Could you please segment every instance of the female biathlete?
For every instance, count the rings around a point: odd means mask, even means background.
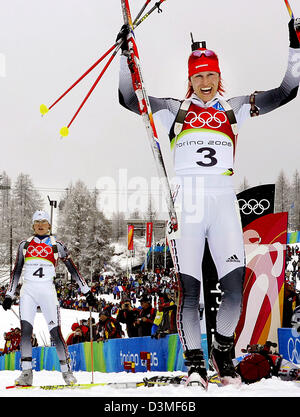
[[[245,120],[251,117],[268,113],[291,101],[297,95],[300,78],[300,53],[299,44],[293,19],[289,23],[290,46],[286,73],[279,87],[270,90],[224,100],[220,67],[216,53],[206,48],[205,43],[198,45],[188,58],[189,89],[185,100],[149,97],[153,114],[159,118],[169,133],[172,151],[174,151],[174,167],[179,187],[176,203],[181,200],[181,215],[179,225],[179,237],[171,242],[175,256],[180,284],[180,295],[177,314],[178,330],[189,372],[188,384],[195,383],[207,387],[207,378],[201,343],[199,308],[200,287],[202,278],[201,265],[206,237],[217,270],[222,294],[222,300],[216,319],[216,331],[210,355],[211,360],[223,383],[240,383],[232,363],[231,352],[234,342],[234,332],[240,316],[245,265],[243,236],[232,179],[234,159],[238,131]],[[123,26],[118,36],[124,39],[121,58],[119,89],[119,96],[121,105],[139,115],[138,101],[132,85],[126,33],[129,29]]]
[[[15,382],[16,385],[32,385],[33,378],[32,367],[32,348],[31,339],[35,315],[39,306],[46,320],[51,337],[55,344],[63,379],[68,386],[77,382],[71,370],[70,360],[66,344],[61,333],[60,320],[60,310],[54,283],[56,265],[59,258],[63,261],[69,272],[78,285],[81,291],[86,297],[87,302],[91,306],[95,305],[96,301],[84,279],[80,275],[68,253],[67,249],[63,243],[56,241],[50,233],[50,219],[48,213],[40,210],[35,212],[32,219],[34,235],[27,240],[22,241],[19,245],[17,256],[10,282],[3,304],[5,310],[10,309],[22,272],[24,268],[24,281],[20,293],[21,344],[20,342],[22,372]]]

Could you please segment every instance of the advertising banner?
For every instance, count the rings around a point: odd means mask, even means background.
[[[287,227],[288,213],[277,213],[263,216],[254,221],[244,228],[244,237],[246,260],[247,265],[244,285],[242,313],[236,331],[236,342],[235,349],[237,357],[241,353],[241,349],[246,348],[248,344],[264,344],[267,340],[278,343],[277,330],[281,326],[282,322],[284,288],[285,270],[285,259],[287,236]]]
[[[204,314],[206,323],[206,327],[208,350],[210,349],[216,325],[216,317],[221,301],[222,292],[221,291],[216,268],[211,255],[207,241],[206,241],[202,267],[203,282],[204,304],[205,305]],[[264,184],[243,191],[237,194],[237,201],[243,229],[255,220],[268,214],[272,214],[274,210],[275,184]],[[203,305],[199,308],[203,309]]]

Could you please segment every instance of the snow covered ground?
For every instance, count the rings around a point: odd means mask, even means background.
[[[0,371],[0,397],[58,397],[70,396],[75,397],[108,397],[112,398],[117,397],[137,398],[144,397],[152,398],[157,397],[177,397],[178,400],[189,397],[300,397],[300,383],[288,382],[281,381],[277,378],[267,379],[251,385],[243,385],[238,388],[234,386],[219,387],[214,384],[209,384],[209,389],[205,391],[197,387],[171,386],[149,387],[143,387],[123,389],[119,389],[109,386],[97,386],[87,389],[82,389],[76,388],[51,391],[37,388],[25,389],[6,389],[6,386],[13,385],[14,379],[19,375],[20,371]],[[170,375],[170,373],[164,372],[128,373],[124,372],[120,373],[106,373],[94,372],[94,383],[111,382],[115,382],[142,381],[145,376],[150,377],[154,375]],[[34,373],[34,385],[41,385],[62,384],[63,381],[59,372],[55,371],[41,371]],[[74,373],[78,379],[78,383],[87,384],[91,383],[91,373],[85,372]],[[181,374],[180,372],[173,372],[172,375]]]
[[[148,402],[154,408],[153,401],[162,401],[176,398],[176,401],[192,401],[198,399],[214,397],[224,398],[268,397],[274,399],[278,397],[300,397],[300,383],[282,381],[275,377],[271,379],[264,379],[257,383],[240,387],[230,386],[221,388],[211,383],[207,391],[195,387],[173,386],[149,388],[145,387],[122,389],[118,389],[111,386],[97,386],[87,389],[76,388],[51,391],[37,388],[27,389],[5,389],[12,384],[21,371],[0,371],[0,398],[21,397],[42,397],[55,398],[60,397],[83,398],[98,398],[103,407],[108,407],[108,412],[114,400],[116,408],[118,402],[137,404],[141,400]],[[108,373],[94,372],[94,383],[142,381],[144,377],[150,377],[154,375],[171,375],[167,372],[125,373]],[[89,312],[83,312],[61,309],[62,329],[63,336],[66,338],[71,331],[71,325],[76,321],[89,318]],[[6,312],[0,307],[0,347],[4,346],[3,333],[8,331],[12,328],[19,326],[19,321],[16,315],[10,311]],[[63,384],[63,379],[58,371],[44,371],[34,372],[34,385],[40,385]],[[49,337],[47,325],[42,314],[37,312],[34,327],[34,331],[40,345],[49,344]],[[75,372],[78,383],[86,384],[91,382],[93,376],[88,372]],[[145,415],[146,409],[142,409],[139,403],[139,409],[135,413],[133,408],[127,415]],[[112,295],[105,295],[106,301],[113,301]],[[98,321],[98,314],[93,313],[94,318]],[[182,372],[173,372],[173,376]],[[18,313],[16,305],[13,310]]]
[[[172,397],[176,397],[178,401],[195,397],[272,397],[300,397],[300,383],[288,382],[281,381],[277,378],[267,379],[251,385],[243,385],[239,388],[232,386],[223,387],[221,388],[214,384],[210,384],[207,392],[195,387],[186,388],[182,386],[154,387],[149,388],[145,387],[123,389],[119,389],[109,386],[96,386],[89,389],[77,389],[79,388],[50,391],[46,391],[38,388],[32,389],[6,389],[6,386],[13,385],[15,378],[19,375],[20,371],[0,371],[0,397],[96,397],[101,398],[102,403],[106,399],[123,398],[123,400],[133,398],[147,398],[149,401],[155,397],[161,398]],[[142,381],[145,376],[150,377],[157,374],[164,375],[171,375],[167,372],[127,373],[106,373],[94,372],[94,383],[111,382],[138,381]],[[62,331],[64,338],[69,334],[72,323],[83,318],[89,318],[89,312],[81,312],[61,309],[62,325]],[[60,372],[54,371],[44,371],[34,372],[34,385],[41,385],[62,384],[63,382]],[[4,340],[2,341],[3,332],[19,325],[17,317],[10,311],[6,312],[0,307],[0,328],[1,342],[4,346]],[[41,346],[43,343],[43,339],[49,340],[47,326],[42,313],[37,313],[34,326],[34,331]],[[91,373],[87,372],[75,372],[78,383],[90,383],[92,379]],[[172,375],[180,374],[182,372],[173,372]],[[109,302],[112,296],[106,296]],[[95,312],[93,317],[98,318]],[[14,306],[15,312],[19,311]]]

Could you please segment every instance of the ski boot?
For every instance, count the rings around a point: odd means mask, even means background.
[[[188,368],[188,377],[186,381],[186,386],[200,386],[207,390],[208,386],[207,372],[203,355],[203,351],[200,349],[191,349],[193,350],[188,350],[184,352],[185,364]]]
[[[71,371],[65,371],[67,372],[62,372],[62,376],[64,380],[67,385],[73,385],[77,383],[77,380]]]
[[[15,381],[15,385],[24,386],[31,386],[33,381],[33,374],[32,369],[27,369],[29,370],[23,370],[21,374]]]
[[[224,385],[232,384],[237,385],[241,385],[241,379],[236,371],[232,360],[231,351],[233,347],[234,340],[233,337],[226,337],[216,333],[214,342],[211,350],[210,359],[211,364],[215,369],[218,374],[221,383]]]

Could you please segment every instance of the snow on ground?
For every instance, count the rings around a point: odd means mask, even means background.
[[[144,397],[148,398],[161,397],[177,397],[178,400],[190,397],[296,397],[300,397],[300,383],[282,381],[274,376],[272,379],[264,379],[257,383],[249,385],[244,384],[238,388],[234,386],[219,387],[214,384],[209,384],[207,392],[198,387],[170,386],[151,387],[125,388],[119,389],[112,386],[97,386],[96,383],[115,382],[135,382],[142,381],[144,377],[150,377],[156,375],[170,375],[171,373],[163,372],[128,373],[124,372],[118,373],[108,373],[94,372],[94,387],[87,389],[76,388],[50,391],[38,388],[24,389],[6,389],[6,386],[13,385],[15,379],[20,373],[20,371],[0,371],[0,397],[90,397],[113,398],[117,397],[128,398],[140,398]],[[39,385],[64,384],[59,371],[44,371],[34,372],[34,385]],[[78,383],[87,384],[91,383],[91,373],[81,371],[75,373]],[[182,372],[172,372],[173,375],[178,375]]]
[[[213,384],[210,384],[207,392],[195,387],[186,388],[182,386],[154,387],[149,388],[145,387],[122,389],[118,389],[111,386],[96,386],[89,389],[77,389],[79,388],[50,391],[46,391],[38,388],[34,389],[6,389],[6,386],[13,385],[14,381],[20,373],[20,371],[0,371],[0,397],[88,397],[115,398],[119,397],[126,398],[140,398],[144,397],[150,399],[156,397],[176,397],[180,400],[190,397],[283,397],[300,397],[300,383],[288,382],[281,381],[277,378],[267,379],[251,385],[243,385],[238,388],[231,386],[221,388]],[[150,377],[154,375],[177,375],[182,372],[162,372],[128,373],[124,372],[118,373],[108,373],[94,372],[94,383],[136,381],[142,381],[144,377]],[[83,312],[61,309],[62,325],[62,332],[65,338],[69,334],[72,323],[83,318],[89,318],[89,312]],[[60,372],[43,370],[38,372],[34,370],[34,385],[41,385],[62,384],[63,382]],[[0,307],[0,329],[1,333],[19,325],[17,317],[10,311],[6,312]],[[34,327],[34,331],[38,337],[49,338],[47,326],[42,313],[37,313]],[[92,379],[92,373],[80,371],[75,373],[78,383],[90,383]],[[112,296],[106,296],[109,302]],[[98,318],[95,312],[93,317]]]
[[[188,401],[196,398],[198,399],[214,397],[223,398],[269,397],[273,399],[277,397],[300,397],[300,383],[282,381],[278,378],[264,379],[257,383],[250,385],[220,387],[210,383],[207,391],[194,387],[175,386],[145,387],[121,389],[110,386],[97,386],[87,389],[76,388],[50,391],[38,388],[24,389],[6,389],[6,386],[12,385],[21,371],[0,371],[0,398],[21,397],[43,397],[53,398],[57,397],[98,398],[102,405],[106,403],[122,401],[129,403],[144,399],[149,402],[153,400],[157,401],[169,398],[174,398],[178,401]],[[94,372],[93,377],[94,383],[133,382],[142,381],[144,377],[150,377],[154,375],[178,375],[182,372],[156,372],[134,373],[108,373]],[[76,321],[89,318],[89,312],[84,312],[61,309],[62,333],[65,339],[71,331],[71,325]],[[4,346],[3,333],[8,331],[12,328],[19,326],[19,320],[13,312],[0,309],[0,347]],[[34,371],[34,385],[64,384],[60,372],[43,370],[39,372]],[[45,340],[49,344],[49,336],[46,322],[41,312],[37,313],[35,318],[34,331],[37,337],[39,345],[43,345]],[[79,383],[86,384],[92,381],[92,373],[83,371],[74,373]],[[103,295],[108,302],[114,300],[112,295]],[[98,322],[98,314],[93,312],[93,316]],[[142,415],[137,412],[122,415]],[[18,309],[15,305],[14,310],[18,315]],[[144,416],[146,410],[139,410]]]

